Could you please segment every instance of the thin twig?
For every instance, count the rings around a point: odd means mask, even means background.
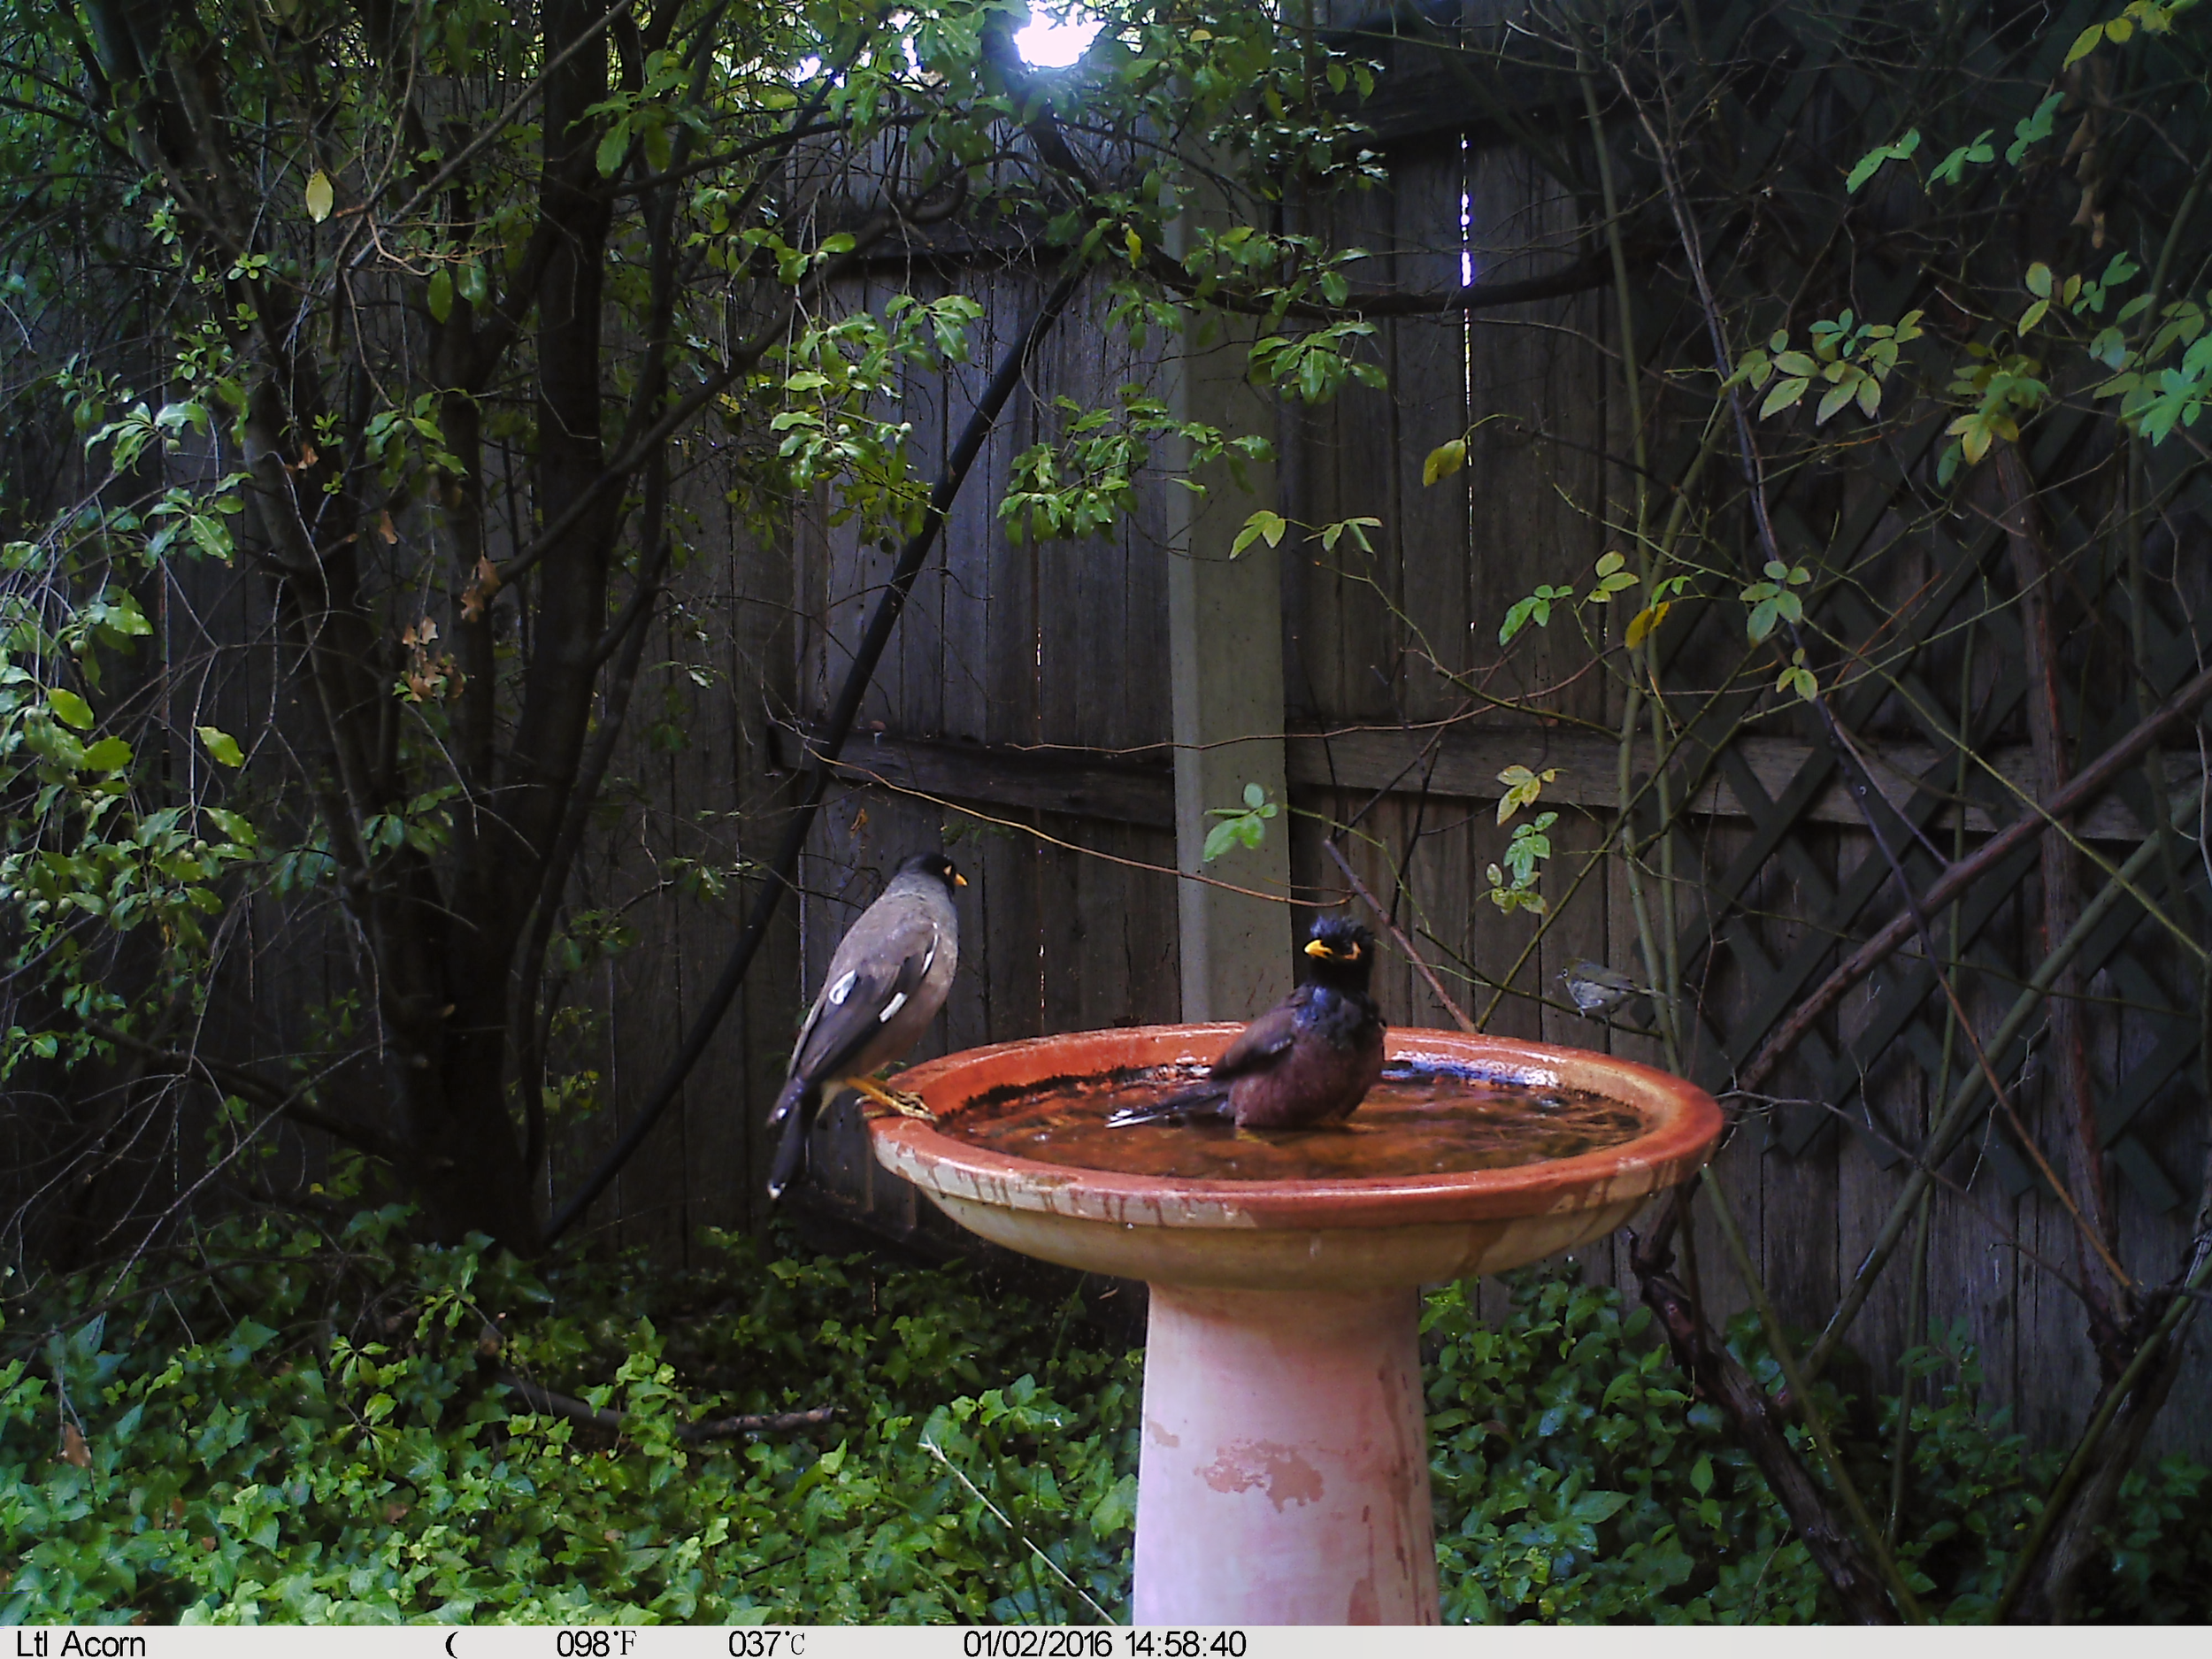
[[[1476,1025],[1445,989],[1432,969],[1386,909],[1378,901],[1344,856],[1334,838],[1324,841],[1324,848],[1361,900],[1380,921],[1457,1026],[1467,1034],[1479,1034]]]

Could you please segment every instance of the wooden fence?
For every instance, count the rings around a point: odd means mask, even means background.
[[[1174,372],[1107,329],[1094,294],[1056,329],[968,483],[899,627],[803,866],[802,901],[667,1122],[595,1219],[610,1235],[680,1257],[697,1225],[759,1224],[759,1130],[798,1010],[844,927],[904,853],[943,841],[964,872],[962,975],[923,1055],[1043,1033],[1179,1018],[1166,480],[1151,478],[1115,533],[1084,541],[1016,541],[994,514],[1013,456],[1054,431],[1056,396],[1090,404]],[[1555,715],[1471,715],[1466,677],[1490,670],[1502,613],[1540,583],[1578,580],[1607,548],[1604,506],[1630,489],[1607,291],[1494,311],[1384,322],[1374,342],[1390,386],[1281,413],[1279,509],[1304,525],[1372,517],[1372,552],[1301,543],[1284,565],[1284,683],[1293,879],[1304,897],[1340,893],[1321,826],[1359,817],[1355,863],[1375,892],[1406,891],[1426,950],[1492,1031],[1656,1058],[1653,1042],[1578,1017],[1559,988],[1561,970],[1583,958],[1639,972],[1624,867],[1601,858],[1530,953],[1531,921],[1496,910],[1484,878],[1509,834],[1494,822],[1502,766],[1557,767],[1555,883],[1605,842],[1615,803],[1619,699],[1567,631],[1532,631],[1482,686]],[[701,450],[688,488],[695,548],[664,665],[641,689],[620,834],[592,881],[638,942],[583,969],[603,985],[570,1048],[610,1110],[564,1146],[551,1181],[557,1196],[652,1079],[734,935],[734,897],[718,908],[687,886],[696,864],[728,870],[765,846],[893,556],[810,518],[778,546],[749,543],[729,524],[711,451]],[[1695,1071],[1716,1087],[1886,899],[1887,870],[1810,729],[1773,727],[1696,755],[1682,776],[1699,828],[1676,843],[1684,975],[1701,994]],[[1746,1111],[1718,1170],[1786,1318],[1823,1319],[1879,1228],[1943,1072],[1940,1010],[1906,960],[1867,983]],[[2039,1263],[2073,1267],[2067,1220],[1994,1131],[1976,1136],[1932,1202],[1928,1317],[1964,1325],[2000,1402],[2042,1444],[2078,1428],[2096,1371],[2078,1304]],[[2203,1144],[2192,1023],[2162,1018],[2187,986],[2126,906],[2091,951],[2107,1138],[2131,1260],[2170,1262],[2186,1236]],[[1389,181],[1334,228],[1382,254],[1375,277],[1409,289],[1538,273],[1582,255],[1586,213],[1518,151],[1447,128],[1393,145]],[[1900,518],[1900,477],[1871,467],[1814,520],[1807,503],[1781,501],[1783,532],[1855,565],[1837,626],[1863,633],[1882,621],[1883,596],[1949,583],[1962,607],[2003,557],[1993,536],[1947,541]],[[986,307],[972,364],[906,388],[916,468],[933,474],[1003,347],[1040,303],[1041,284],[1025,267],[981,264],[950,279]],[[2013,810],[1988,788],[1957,808],[1925,776],[1941,748],[1872,696],[1853,716],[1884,741],[1877,773],[1901,825],[1978,837]],[[855,1217],[895,1235],[939,1228],[905,1187],[872,1168],[851,1119],[831,1119],[816,1144],[821,1189]],[[1963,918],[1984,1018],[2009,1001],[2033,926],[2018,875],[1977,888]],[[1997,618],[1966,696],[2004,770],[2025,773],[2007,720],[2019,699],[2017,655]],[[1907,1330],[1907,1274],[1890,1272],[1852,1333],[1868,1384],[1893,1388]],[[2201,1325],[2162,1443],[2204,1448],[2212,1373]],[[1379,991],[1394,1024],[1448,1023],[1410,966],[1393,958]],[[2139,838],[2143,802],[2122,791],[2081,826],[2089,838]],[[1716,1239],[1697,1239],[1706,1286],[1726,1308],[1745,1305]],[[1465,472],[1425,487],[1423,457],[1473,426]],[[1632,1285],[1619,1238],[1584,1253],[1590,1279]],[[2132,717],[2082,707],[2077,739],[2092,754]],[[2162,652],[2170,685],[2195,663],[2195,642],[2177,631]],[[2055,429],[2039,461],[2055,465],[2071,438]]]

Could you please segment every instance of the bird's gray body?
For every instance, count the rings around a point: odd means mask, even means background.
[[[789,1074],[821,1081],[869,1074],[912,1049],[941,1007],[954,979],[958,959],[957,917],[949,894],[941,879],[924,872],[898,874],[848,932],[833,954],[821,988],[794,1046]]]
[[[960,879],[940,856],[910,858],[841,939],[793,1049],[787,1080],[767,1122],[783,1132],[769,1181],[771,1197],[779,1196],[803,1161],[805,1134],[826,1088],[865,1077],[912,1049],[946,1000],[958,964],[958,928],[951,886]]]

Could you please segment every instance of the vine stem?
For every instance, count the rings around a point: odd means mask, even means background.
[[[1898,855],[1883,831],[1874,803],[1878,795],[1863,760],[1841,727],[1826,699],[1816,688],[1805,697],[1818,717],[1867,829],[1889,869],[1939,987],[1959,1020],[1961,1031],[1994,1097],[2014,1126],[2021,1144],[2073,1221],[2083,1240],[2124,1292],[2137,1287],[2099,1231],[2085,1216],[2066,1182],[2055,1171],[2016,1109],[1975,1033],[1941,961],[1926,914]],[[1786,565],[1767,506],[1762,461],[1734,379],[1733,362],[1694,223],[1690,218],[1671,155],[1640,103],[1636,105],[1639,120],[1652,143],[1670,205],[1694,279],[1721,385],[1738,435],[1740,464],[1761,548],[1770,565]],[[1801,661],[1804,655],[1803,636],[1796,623],[1786,623]],[[1624,90],[1633,98],[1623,72],[1616,67]]]
[[[1709,1164],[1701,1178],[1725,1247],[1751,1294],[1770,1348],[1781,1368],[1790,1394],[1836,1488],[1900,1611],[1913,1624],[1927,1624],[1927,1615],[1904,1578],[1835,1448],[1766,1289],[1751,1261],[1731,1208]]]
[[[1475,1023],[1448,993],[1432,970],[1386,909],[1383,907],[1347,860],[1333,837],[1324,841],[1324,848],[1362,902],[1375,914],[1459,1029],[1471,1036],[1479,1031]]]
[[[1944,1159],[1965,1125],[1985,1083],[1985,1073],[1978,1071],[1968,1072],[1924,1141],[1907,1182],[1838,1308],[1808,1357],[1808,1368],[1816,1376],[1841,1340],[1899,1243],[1913,1208],[1932,1183],[1933,1168]],[[2085,909],[2074,925],[2038,968],[1993,1033],[1988,1048],[2001,1056],[2030,1021],[2049,988],[2125,895],[2125,884],[2147,868],[2157,856],[2155,841],[2145,841]]]
[[[2163,1355],[2179,1326],[2193,1311],[2197,1294],[2212,1279],[2212,1223],[2200,1217],[2193,1262],[2162,1317],[2109,1389],[2045,1502],[1992,1617],[1994,1623],[2005,1623],[2026,1591],[2032,1573],[2055,1525],[2089,1471],[2091,1461],[2122,1405],[2145,1382],[2151,1365]]]
[[[741,985],[787,889],[795,887],[800,857],[814,817],[826,797],[834,763],[855,723],[874,672],[956,495],[1036,349],[1079,289],[1086,267],[1071,259],[1038,311],[1001,361],[933,491],[921,526],[902,549],[888,584],[877,603],[821,737],[810,746],[814,759],[804,794],[787,824],[783,838],[742,933],[674,1057],[618,1142],[566,1203],[548,1222],[540,1243],[549,1244],[568,1229],[611,1182],[677,1096]]]
[[[1658,679],[1656,656],[1647,634],[1640,645],[1651,682],[1652,745],[1662,757],[1653,769],[1652,782],[1658,797],[1661,919],[1655,933],[1632,834],[1623,834],[1626,880],[1647,977],[1658,994],[1653,1000],[1669,1070],[1681,1071],[1684,1058],[1676,1011],[1677,972],[1672,876],[1671,810],[1668,797],[1664,711]],[[1649,594],[1657,566],[1648,540],[1648,457],[1639,380],[1640,365],[1633,324],[1632,290],[1620,233],[1617,189],[1611,157],[1586,53],[1578,49],[1578,75],[1595,156],[1618,314],[1624,393],[1630,427],[1635,484],[1634,534],[1643,587]],[[1637,650],[1632,647],[1620,731],[1617,788],[1624,826],[1628,815],[1642,682],[1636,672]]]
[[[2048,800],[2028,802],[2023,813],[1964,859],[1953,863],[1920,897],[1924,906],[1935,907],[1959,895],[2059,819],[2101,795],[2155,742],[2166,726],[2194,711],[2212,695],[2212,667],[2200,672]],[[1755,1090],[1811,1026],[1843,995],[1893,954],[1913,932],[1912,917],[1901,913],[1872,935],[1804,998],[1738,1073],[1737,1087]]]

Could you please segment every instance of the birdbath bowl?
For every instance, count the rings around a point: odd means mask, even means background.
[[[1217,1155],[1260,1164],[1300,1156],[1297,1141],[1237,1141],[1228,1131],[1155,1125],[1098,1132],[1104,1106],[1198,1073],[1240,1028],[1232,1025],[1183,1025],[1077,1033],[963,1051],[913,1067],[897,1079],[936,1114],[935,1125],[886,1114],[870,1119],[875,1156],[967,1229],[999,1245],[1068,1267],[1147,1281],[1151,1290],[1143,1390],[1133,1614],[1139,1624],[1433,1624],[1440,1620],[1417,1333],[1418,1285],[1502,1271],[1603,1236],[1705,1162],[1723,1124],[1712,1098],[1678,1078],[1597,1053],[1437,1030],[1393,1030],[1385,1082],[1353,1121],[1375,1114],[1363,1147],[1331,1130],[1300,1137],[1319,1171],[1292,1179],[1205,1178],[1073,1165],[992,1145],[995,1124],[1047,1119],[1091,1124],[1085,1148],[1111,1136],[1211,1135]],[[1350,1152],[1390,1154],[1402,1125],[1417,1136],[1421,1117],[1382,1107],[1393,1078],[1425,1079],[1431,1094],[1515,1084],[1608,1109],[1615,1143],[1531,1162],[1445,1172],[1344,1174]]]

